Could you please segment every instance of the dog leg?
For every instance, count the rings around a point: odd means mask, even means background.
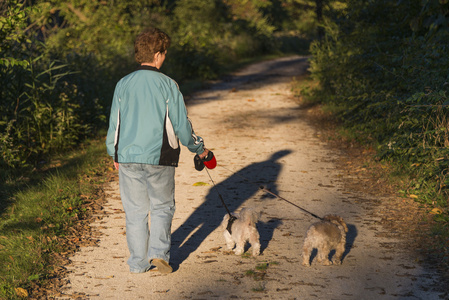
[[[260,255],[260,249],[261,245],[259,241],[260,241],[260,237],[258,232],[257,229],[253,229],[249,237],[249,242],[251,245],[252,250],[252,254],[253,256],[257,256]]]
[[[261,255],[260,254],[260,250],[261,244],[257,242],[253,244],[251,242],[252,248],[252,255],[255,256]]]
[[[309,243],[305,243],[303,247],[303,260],[302,264],[305,266],[310,266],[310,262],[311,248],[308,244]]]
[[[235,254],[238,255],[242,255],[244,253],[244,249],[245,243],[239,242],[236,245],[236,247],[234,251]]]
[[[233,241],[231,241],[227,243],[227,250],[232,250],[234,248],[235,244]]]
[[[340,245],[337,247],[335,255],[334,254],[335,259],[333,259],[334,264],[336,265],[340,265],[343,254],[345,250],[345,248],[344,244],[342,245]]]
[[[331,263],[328,258],[329,252],[330,251],[326,248],[320,248],[319,250],[318,248],[317,261],[318,262],[325,266],[330,265],[331,265]]]
[[[234,248],[235,244],[235,243],[232,238],[230,234],[228,233],[230,232],[225,231],[224,235],[226,242],[227,250],[232,250]]]

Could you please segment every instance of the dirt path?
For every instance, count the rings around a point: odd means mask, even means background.
[[[402,246],[400,240],[389,238],[373,210],[382,199],[345,189],[342,182],[345,175],[335,164],[341,154],[329,148],[314,128],[304,121],[304,113],[291,97],[289,85],[292,76],[303,74],[306,68],[306,60],[297,56],[253,65],[228,80],[199,93],[188,101],[188,110],[197,134],[205,138],[206,146],[214,151],[219,165],[209,172],[217,186],[213,186],[206,172],[197,172],[193,167],[193,156],[184,147],[176,175],[176,193],[177,209],[173,224],[173,242],[171,263],[175,272],[166,276],[153,271],[143,274],[130,274],[126,262],[128,255],[125,236],[125,220],[119,196],[118,182],[112,182],[107,190],[108,202],[106,209],[109,213],[103,220],[93,224],[103,233],[98,247],[85,247],[71,258],[69,283],[62,291],[68,296],[57,299],[66,299],[75,297],[93,299],[352,299],[441,299],[433,287],[438,284],[438,274],[419,265],[415,256]],[[288,203],[268,195],[258,188],[263,184],[271,191],[320,216],[330,213],[341,215],[349,226],[346,252],[342,266],[318,266],[305,267],[301,265],[301,250],[306,230],[316,219]],[[261,235],[262,253],[259,257],[229,255],[225,250],[225,241],[218,226],[226,212],[217,195],[217,190],[221,193],[229,208],[234,211],[244,207],[255,207],[263,212],[258,227]],[[246,182],[243,178],[249,178],[253,183]]]

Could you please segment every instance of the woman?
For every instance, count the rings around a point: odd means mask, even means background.
[[[136,61],[141,65],[138,69],[120,80],[117,84],[114,93],[106,142],[108,154],[113,157],[115,168],[119,170],[119,181],[121,197],[126,216],[126,230],[127,242],[130,253],[128,263],[131,273],[144,273],[154,266],[162,273],[172,273],[172,268],[169,264],[172,220],[175,209],[174,191],[175,185],[174,177],[180,154],[179,141],[193,153],[197,153],[202,160],[209,152],[204,146],[203,139],[195,134],[188,118],[184,100],[176,82],[159,71],[164,62],[170,42],[169,36],[157,28],[153,28],[138,35],[134,43]],[[150,231],[148,227],[148,219],[149,211],[151,220]]]

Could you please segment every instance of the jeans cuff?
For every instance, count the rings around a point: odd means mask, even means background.
[[[151,266],[148,267],[144,269],[130,269],[130,272],[134,274],[144,273],[150,270]]]

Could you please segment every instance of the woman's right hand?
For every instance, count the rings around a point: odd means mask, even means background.
[[[199,156],[202,160],[203,159],[208,155],[209,151],[209,150],[205,148],[203,153],[199,154]]]

